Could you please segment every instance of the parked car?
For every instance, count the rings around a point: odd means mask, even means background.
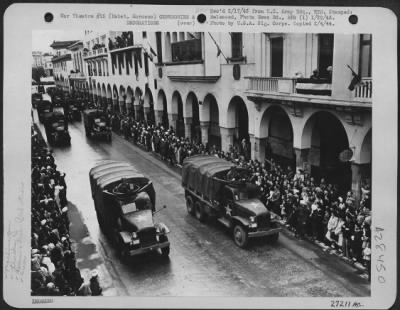
[[[142,174],[138,172],[128,163],[110,160],[106,160],[99,163],[91,169],[89,173],[92,195],[98,220],[100,227],[114,242],[121,256],[125,258],[135,255],[152,251],[160,251],[163,256],[168,256],[170,251],[170,243],[167,236],[169,229],[164,223],[155,223],[154,220],[156,195],[152,182]]]
[[[100,110],[94,109],[83,110],[83,115],[85,131],[87,137],[101,137],[105,138],[109,141],[111,141],[112,137],[111,127],[109,118],[108,118],[107,114]]]
[[[50,146],[57,145],[71,145],[71,138],[69,133],[68,128],[65,123],[65,115],[61,112],[48,112],[43,116],[44,121],[43,121],[48,142]]]
[[[185,190],[185,194],[187,209],[188,213],[195,216],[198,220],[203,221],[208,217],[212,217],[231,230],[234,242],[237,246],[242,248],[246,247],[250,238],[263,237],[267,236],[271,241],[276,242],[279,236],[280,228],[272,215],[258,198],[258,189],[255,185],[248,182],[246,178],[249,174],[248,169],[238,168],[232,163],[222,159],[207,155],[196,155],[185,159],[183,163],[182,172],[182,184]]]

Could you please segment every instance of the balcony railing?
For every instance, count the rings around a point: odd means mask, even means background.
[[[355,87],[355,93],[354,95],[356,99],[368,99],[372,98],[372,78],[362,78],[361,82],[357,85]]]
[[[188,40],[172,43],[171,44],[172,58],[172,62],[176,62],[193,61],[202,60],[202,52],[201,39],[190,39],[192,40]]]
[[[294,94],[303,96],[306,95],[316,95],[330,98],[332,95],[332,85],[328,80],[324,79],[315,80],[309,79],[284,78],[282,77],[245,77],[249,80],[248,85],[248,91],[254,91],[266,93],[273,95],[292,95]],[[369,101],[372,97],[372,78],[363,78],[361,82],[357,85],[356,85],[352,96],[353,100],[360,101]]]
[[[95,50],[86,51],[83,53],[83,57],[87,58],[90,57],[94,57],[102,55],[107,55],[107,48],[105,47],[100,47],[102,48],[93,49]]]
[[[287,93],[287,94],[296,92],[296,79],[277,77],[249,77],[249,90],[253,90],[258,91],[270,93]]]

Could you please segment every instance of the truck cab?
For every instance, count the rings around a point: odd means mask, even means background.
[[[185,189],[185,194],[188,213],[194,215],[198,220],[203,221],[208,217],[214,217],[226,227],[232,231],[233,239],[236,245],[242,248],[247,246],[249,239],[259,237],[266,237],[274,242],[278,240],[280,228],[275,220],[262,202],[258,199],[259,195],[259,190],[257,186],[251,183],[246,181],[246,175],[248,175],[248,171],[237,167],[223,159],[205,155],[198,155],[185,159],[183,164],[182,175],[182,184]]]
[[[143,253],[159,250],[163,256],[168,256],[170,251],[170,243],[167,236],[169,229],[163,222],[157,223],[154,221],[155,205],[155,192],[152,182],[133,168],[128,163],[108,160],[99,163],[91,169],[89,173],[93,199],[100,228],[113,240],[120,255],[124,258]]]

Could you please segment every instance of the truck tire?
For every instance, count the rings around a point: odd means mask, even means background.
[[[204,222],[206,218],[206,212],[205,212],[203,204],[201,202],[197,201],[194,205],[195,209],[195,215],[197,219],[201,222]]]
[[[241,248],[245,248],[248,244],[249,238],[248,239],[248,234],[244,227],[242,225],[238,224],[236,224],[233,229],[233,239],[236,245]]]
[[[195,213],[194,203],[192,197],[188,195],[186,199],[187,212],[191,215],[194,215]]]

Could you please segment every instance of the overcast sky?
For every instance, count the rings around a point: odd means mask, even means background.
[[[53,31],[45,30],[35,31],[32,32],[32,51],[52,52],[52,48],[50,46],[54,40],[57,41],[83,40],[84,36],[84,30],[78,30],[80,31],[73,30],[69,31],[65,31],[51,30]]]

